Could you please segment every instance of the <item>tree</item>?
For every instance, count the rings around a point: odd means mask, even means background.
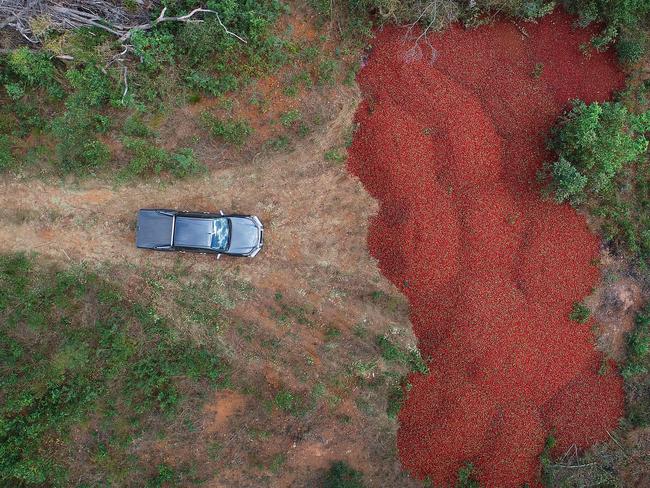
[[[592,103],[588,105],[577,99],[573,104],[573,108],[563,117],[553,130],[549,147],[555,151],[558,157],[550,166],[550,188],[558,202],[568,201],[578,203],[588,197],[607,192],[612,189],[613,180],[625,165],[637,161],[648,149],[648,141],[645,135],[650,129],[650,111],[639,115],[629,112],[623,104],[616,102]]]

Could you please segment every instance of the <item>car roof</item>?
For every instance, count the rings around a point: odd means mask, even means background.
[[[212,249],[215,244],[215,234],[218,237],[217,241],[223,243],[223,238],[227,244],[227,230],[228,228],[227,219],[223,218],[205,217],[207,218],[197,217],[177,216],[174,231],[174,246],[198,248]],[[223,248],[223,245],[217,245],[218,248]],[[219,221],[223,222],[223,225],[219,225]]]

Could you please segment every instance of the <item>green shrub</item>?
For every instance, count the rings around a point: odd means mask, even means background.
[[[5,135],[0,135],[0,172],[6,170],[14,165],[15,161],[12,150],[13,145],[11,140],[9,136]]]
[[[301,88],[310,88],[313,84],[311,77],[307,71],[301,71],[301,72],[291,77],[287,85],[283,90],[284,94],[292,97],[296,96]]]
[[[165,463],[162,463],[157,466],[156,475],[150,478],[147,482],[145,486],[147,488],[161,488],[170,484],[176,484],[173,482],[177,481],[178,475],[174,468]]]
[[[540,455],[541,473],[541,479],[545,486],[550,486],[551,482],[551,477],[550,468],[552,464],[552,460],[551,455],[552,451],[556,444],[556,439],[554,435],[550,434],[546,439],[543,451]]]
[[[57,166],[64,173],[75,173],[81,175],[87,174],[105,165],[110,159],[110,152],[106,146],[95,139],[95,133],[102,127],[98,125],[98,120],[93,112],[89,111],[82,102],[70,104],[64,114],[52,121],[51,130],[52,134],[60,141],[56,146]]]
[[[88,65],[81,69],[71,69],[66,72],[66,77],[74,91],[65,102],[66,110],[63,114],[52,121],[50,127],[52,133],[58,140],[56,151],[58,168],[64,173],[74,172],[81,175],[86,174],[104,166],[110,159],[110,153],[107,147],[95,138],[97,132],[106,132],[110,127],[110,118],[95,112],[107,102],[116,100],[117,94],[110,78],[94,65]]]
[[[623,104],[617,102],[593,103],[589,105],[577,100],[570,111],[553,130],[548,146],[556,152],[558,159],[551,166],[549,191],[553,192],[558,202],[569,201],[577,203],[590,196],[604,193],[612,189],[613,180],[625,165],[637,161],[648,148],[648,141],[644,134],[650,130],[650,111],[639,115],[630,113]]]
[[[390,386],[388,393],[387,402],[387,407],[386,412],[388,417],[392,419],[396,418],[400,410],[404,400],[404,390],[401,384],[395,384]]]
[[[185,23],[176,27],[174,41],[175,56],[176,64],[183,73],[183,78],[191,88],[217,96],[238,88],[241,82],[250,77],[264,72],[286,62],[285,44],[270,34],[270,28],[286,7],[279,0],[231,0],[226,2],[210,0],[207,4],[207,8],[218,11],[223,24],[231,31],[244,38],[248,42],[244,43],[226,33],[214,15],[207,13],[203,15],[203,23]],[[177,1],[171,11],[186,13],[197,5]]]
[[[302,117],[301,111],[295,109],[284,113],[280,115],[280,122],[283,127],[288,128],[292,126],[295,122],[299,121]]]
[[[650,2],[642,0],[564,0],[564,4],[568,11],[579,16],[580,24],[585,26],[594,22],[601,22],[605,24],[603,31],[592,39],[592,45],[599,50],[603,50],[615,41],[619,59],[625,63],[637,62],[643,54],[645,41],[647,34],[644,30],[650,14]]]
[[[457,482],[455,486],[457,488],[480,488],[478,481],[474,477],[474,467],[472,463],[467,463],[459,469],[457,476]]]
[[[25,90],[20,84],[16,83],[10,83],[5,85],[5,88],[7,95],[10,99],[15,101],[21,99],[25,94]]]
[[[324,159],[329,162],[341,163],[345,162],[347,158],[347,154],[343,151],[336,148],[332,148],[324,153]]]
[[[66,72],[66,77],[74,91],[74,92],[65,104],[70,105],[82,105],[87,108],[90,107],[96,108],[111,100],[119,99],[116,89],[111,80],[110,76],[94,65],[88,65],[81,69],[71,69]]]
[[[184,78],[190,88],[206,93],[215,97],[221,96],[231,91],[237,90],[239,86],[239,81],[236,76],[227,74],[216,78],[202,71],[192,71]]]
[[[135,113],[128,117],[125,121],[123,126],[122,131],[127,136],[144,138],[151,137],[155,136],[155,134],[143,121],[139,114]]]
[[[634,329],[627,334],[627,356],[620,373],[625,379],[627,395],[626,409],[627,413],[627,420],[631,426],[644,428],[650,426],[650,305],[646,305],[636,316]]]
[[[634,64],[642,59],[646,52],[646,44],[644,36],[637,36],[625,35],[620,38],[616,44],[616,49],[619,60],[624,64]]]
[[[584,191],[589,179],[580,173],[571,163],[561,156],[557,161],[553,163],[551,174],[556,201],[560,203],[568,200],[574,203],[580,202],[584,197]]]
[[[305,403],[305,398],[301,395],[282,388],[273,399],[273,406],[274,406],[284,412],[294,416],[298,416],[302,415],[306,412],[307,406]]]
[[[517,2],[521,4],[515,12],[516,15],[528,20],[535,20],[551,13],[555,8],[557,3],[556,1],[540,0],[527,0],[529,1]]]
[[[201,116],[205,126],[209,129],[213,136],[221,139],[225,142],[234,145],[239,146],[243,145],[252,132],[252,128],[248,122],[244,120],[233,120],[223,121],[217,118],[213,115],[205,111]]]
[[[180,149],[178,153],[171,154],[164,149],[156,146],[149,141],[144,139],[130,138],[123,139],[124,148],[131,154],[131,160],[128,166],[119,175],[121,179],[129,179],[135,177],[140,177],[154,174],[158,175],[163,172],[168,172],[175,177],[182,178],[198,174],[204,171],[205,167],[197,161],[191,149]]]
[[[409,366],[411,370],[424,374],[428,373],[428,368],[425,362],[420,355],[419,351],[416,349],[406,351],[393,342],[385,336],[380,335],[376,337],[376,342],[380,350],[381,356],[387,361],[391,361],[403,364]]]
[[[320,62],[317,67],[317,71],[316,76],[319,84],[333,84],[336,76],[340,68],[339,62],[331,59],[327,59]]]
[[[323,488],[364,488],[363,478],[363,474],[350,466],[350,465],[343,461],[334,461],[327,472],[323,484]]]
[[[130,42],[133,47],[134,54],[140,58],[140,66],[146,71],[153,72],[161,70],[164,65],[169,65],[173,63],[175,55],[175,40],[172,34],[161,29],[157,29],[152,31],[135,31],[130,38]]]
[[[581,302],[576,302],[573,306],[571,313],[569,315],[570,320],[577,322],[582,324],[587,322],[591,314],[590,309]]]
[[[285,151],[291,148],[291,139],[285,135],[281,135],[274,138],[270,139],[265,142],[265,145],[272,150],[279,151]]]
[[[181,148],[179,152],[172,155],[172,163],[169,169],[174,176],[179,178],[183,178],[199,174],[205,171],[205,167],[197,160],[192,149],[186,148]]]
[[[564,0],[563,3],[568,11],[579,16],[581,25],[585,26],[593,22],[602,22],[606,23],[608,27],[612,27],[617,29],[626,28],[632,28],[638,26],[650,12],[650,3],[643,0]]]
[[[26,47],[21,47],[10,52],[7,58],[7,62],[10,73],[10,78],[13,78],[24,87],[40,87],[45,89],[49,95],[55,98],[62,98],[63,91],[57,79],[55,66],[46,53],[31,50]]]
[[[291,391],[286,390],[282,390],[277,393],[274,399],[274,404],[280,409],[286,412],[290,412],[293,408],[295,400],[294,396]]]
[[[635,327],[627,336],[627,359],[621,371],[622,376],[627,379],[648,373],[648,359],[650,359],[650,306],[638,313],[635,320]]]

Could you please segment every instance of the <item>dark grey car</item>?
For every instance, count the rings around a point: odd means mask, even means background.
[[[136,246],[140,248],[164,251],[184,251],[215,254],[219,257],[223,254],[238,256],[253,257],[263,248],[263,225],[256,216],[242,215],[230,215],[180,211],[164,209],[141,209],[138,213],[136,233]]]

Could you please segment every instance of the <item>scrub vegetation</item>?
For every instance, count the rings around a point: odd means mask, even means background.
[[[214,344],[199,346],[177,336],[164,317],[160,316],[151,305],[128,300],[121,290],[82,266],[65,269],[22,255],[5,255],[0,260],[0,350],[3,366],[0,372],[2,407],[0,411],[0,480],[10,485],[35,484],[63,486],[71,482],[68,469],[74,465],[79,436],[89,436],[89,467],[108,482],[123,483],[147,467],[127,452],[133,438],[144,433],[164,436],[169,425],[184,407],[188,396],[195,396],[201,391],[232,386],[230,365],[222,358]]]

